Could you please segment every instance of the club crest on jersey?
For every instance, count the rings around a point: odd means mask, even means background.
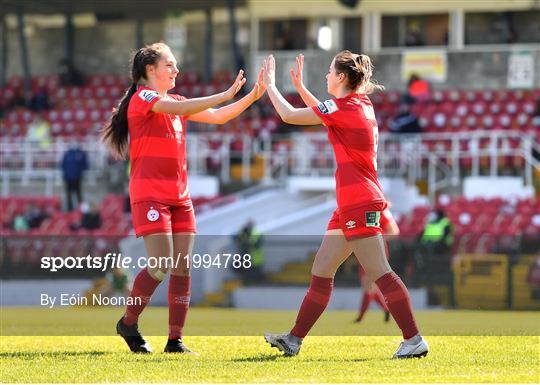
[[[149,211],[148,209],[147,215],[147,219],[152,222],[154,222],[158,220],[159,218],[159,212],[155,209],[152,206]]]
[[[138,94],[141,99],[149,103],[158,96],[158,93],[156,91],[148,90],[143,90]]]
[[[322,103],[320,103],[317,107],[322,114],[330,114],[337,111],[339,109],[338,108],[336,104],[333,100],[327,100]]]
[[[365,215],[366,223],[366,227],[379,227],[380,225],[380,218],[381,212],[379,211],[375,211],[377,212],[366,212]]]
[[[346,223],[347,229],[352,229],[356,227],[356,221],[350,220],[347,222]]]

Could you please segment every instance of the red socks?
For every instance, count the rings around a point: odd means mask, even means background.
[[[142,299],[140,304],[127,305],[123,321],[127,325],[132,325],[137,323],[139,316],[146,306],[155,290],[161,281],[156,280],[148,273],[147,269],[143,269],[138,274],[135,279],[130,296],[135,299],[138,298]],[[138,302],[137,300],[132,302]]]
[[[403,339],[408,339],[413,337],[419,333],[412,311],[412,307],[409,295],[407,290],[401,279],[393,271],[385,274],[375,281],[384,297],[390,313],[403,333]]]
[[[369,307],[370,303],[373,298],[372,292],[365,290],[364,291],[361,303],[360,311],[357,320],[358,322],[361,321],[364,315]]]
[[[190,298],[191,276],[179,276],[171,275],[170,278],[168,292],[169,314],[169,339],[177,339],[182,338],[182,332],[189,308]]]
[[[325,309],[330,299],[333,287],[333,278],[325,278],[312,275],[310,286],[305,296],[299,311],[294,328],[291,330],[290,334],[303,339],[308,333]]]
[[[182,331],[186,318],[190,300],[191,277],[187,276],[180,276],[170,275],[168,294],[169,310],[169,339],[176,339],[182,337]],[[148,269],[144,269],[136,276],[130,296],[134,298],[141,298],[141,305],[128,305],[123,320],[126,325],[132,325],[137,323],[139,316],[149,302],[152,295],[160,282],[151,277],[147,270]]]
[[[379,289],[377,288],[375,288],[373,293],[372,294],[373,298],[377,303],[383,310],[384,311],[389,311],[383,296]]]

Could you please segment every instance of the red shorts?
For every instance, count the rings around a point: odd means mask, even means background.
[[[170,205],[152,201],[145,201],[136,203],[131,205],[132,213],[132,220],[136,235],[138,237],[151,234],[164,233],[170,234],[173,233],[196,233],[196,228],[194,210],[191,200],[177,205]]]
[[[383,232],[380,223],[381,214],[387,206],[387,202],[380,202],[382,203],[377,203],[350,209],[344,211],[337,208],[334,212],[327,226],[327,230],[341,229],[343,232],[347,240],[350,240],[360,238],[365,238],[381,234],[382,236]]]

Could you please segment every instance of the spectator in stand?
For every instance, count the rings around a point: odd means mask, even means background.
[[[84,78],[82,74],[74,65],[70,60],[66,59],[62,59],[59,64],[60,70],[59,72],[60,82],[62,86],[80,86],[84,85]]]
[[[23,214],[19,214],[14,217],[14,218],[12,226],[13,230],[19,232],[25,232],[29,230],[30,228],[28,222],[26,218]]]
[[[413,112],[408,104],[402,104],[397,115],[393,118],[389,125],[390,131],[393,133],[403,133],[407,134],[414,133],[420,133],[422,130],[419,124],[417,116]]]
[[[11,106],[11,108],[18,109],[23,108],[28,108],[30,104],[30,101],[28,96],[23,87],[19,87],[16,92],[15,96],[12,101]]]
[[[30,229],[40,228],[42,222],[47,218],[47,214],[41,209],[33,204],[29,204],[26,211],[25,216],[27,222]]]
[[[533,299],[540,299],[540,254],[536,259],[531,265],[528,272],[527,279],[528,284],[533,287]]]
[[[451,222],[442,209],[438,209],[431,213],[428,223],[425,226],[421,238],[421,243],[424,245],[429,245],[439,252],[449,252],[453,243],[453,227]]]
[[[255,227],[253,220],[249,219],[234,238],[236,244],[238,249],[238,253],[242,256],[247,255],[251,255],[251,267],[246,269],[247,268],[240,267],[237,271],[245,283],[250,283],[258,282],[265,278],[262,268],[264,264],[264,256],[262,248],[262,236],[258,230]]]
[[[409,31],[406,36],[405,45],[408,46],[421,46],[425,45],[425,43],[418,25],[415,23],[409,27],[411,28]]]
[[[430,85],[427,81],[419,77],[417,74],[413,73],[410,77],[407,88],[407,94],[404,99],[405,102],[412,104],[416,102],[423,102],[427,101],[431,98],[431,94]]]
[[[67,150],[63,157],[61,164],[61,168],[63,173],[63,177],[66,190],[67,211],[72,211],[74,206],[73,205],[72,195],[75,194],[77,198],[77,204],[82,204],[82,197],[81,184],[84,172],[88,167],[88,163],[86,153],[78,147],[78,143],[73,143],[70,149]]]
[[[129,288],[130,277],[129,270],[125,270],[119,267],[113,269],[106,275],[107,283],[103,291],[104,295],[109,297],[118,296],[128,297],[130,294],[130,286]]]
[[[35,114],[34,118],[28,127],[26,138],[29,142],[39,143],[40,147],[44,149],[48,148],[50,144],[51,140],[51,125],[41,112]]]
[[[81,229],[90,230],[95,230],[101,228],[102,221],[100,213],[97,207],[94,203],[87,203],[85,202],[81,204],[81,209],[82,215],[81,220],[79,224],[73,224],[69,227],[74,231]]]
[[[416,256],[417,271],[422,283],[427,285],[430,304],[437,301],[434,287],[439,285],[450,284],[452,278],[450,266],[451,266],[451,251],[453,243],[453,226],[446,214],[442,209],[437,209],[432,212],[420,238],[420,245],[419,252]]]
[[[49,100],[48,94],[47,90],[45,86],[42,86],[38,88],[36,92],[32,94],[30,102],[30,109],[34,111],[40,111],[49,110],[51,107]]]
[[[534,115],[532,122],[533,126],[534,126],[540,129],[540,96],[536,101],[536,107]]]

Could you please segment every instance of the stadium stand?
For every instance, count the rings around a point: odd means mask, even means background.
[[[434,91],[431,99],[413,104],[412,111],[418,116],[423,132],[454,132],[478,130],[508,130],[533,131],[538,124],[534,119],[540,94],[540,89],[532,90],[462,90],[451,89]],[[91,75],[83,87],[60,87],[57,75],[33,77],[32,81],[34,92],[41,87],[46,87],[53,108],[44,114],[51,124],[51,133],[53,137],[80,137],[97,135],[97,130],[109,116],[110,112],[128,85],[128,79],[121,75]],[[268,101],[265,96],[262,109],[265,113],[242,116],[222,126],[212,127],[220,132],[237,133],[248,133],[253,136],[266,135],[279,131],[280,121],[274,111],[268,108]],[[231,75],[227,72],[217,73],[212,83],[205,84],[200,82],[198,73],[190,72],[181,75],[174,92],[191,97],[211,94],[228,87]],[[372,98],[381,132],[387,132],[392,118],[396,115],[402,100],[400,92],[396,90],[374,94]],[[34,118],[34,113],[28,108],[12,108],[6,115],[4,124],[6,135],[10,137],[25,137],[28,125]],[[12,105],[17,94],[22,86],[22,78],[12,77],[5,88],[0,90],[4,95],[4,102],[8,107]],[[287,95],[289,102],[296,106],[303,106],[299,95]],[[209,131],[208,125],[193,124],[195,131]]]

